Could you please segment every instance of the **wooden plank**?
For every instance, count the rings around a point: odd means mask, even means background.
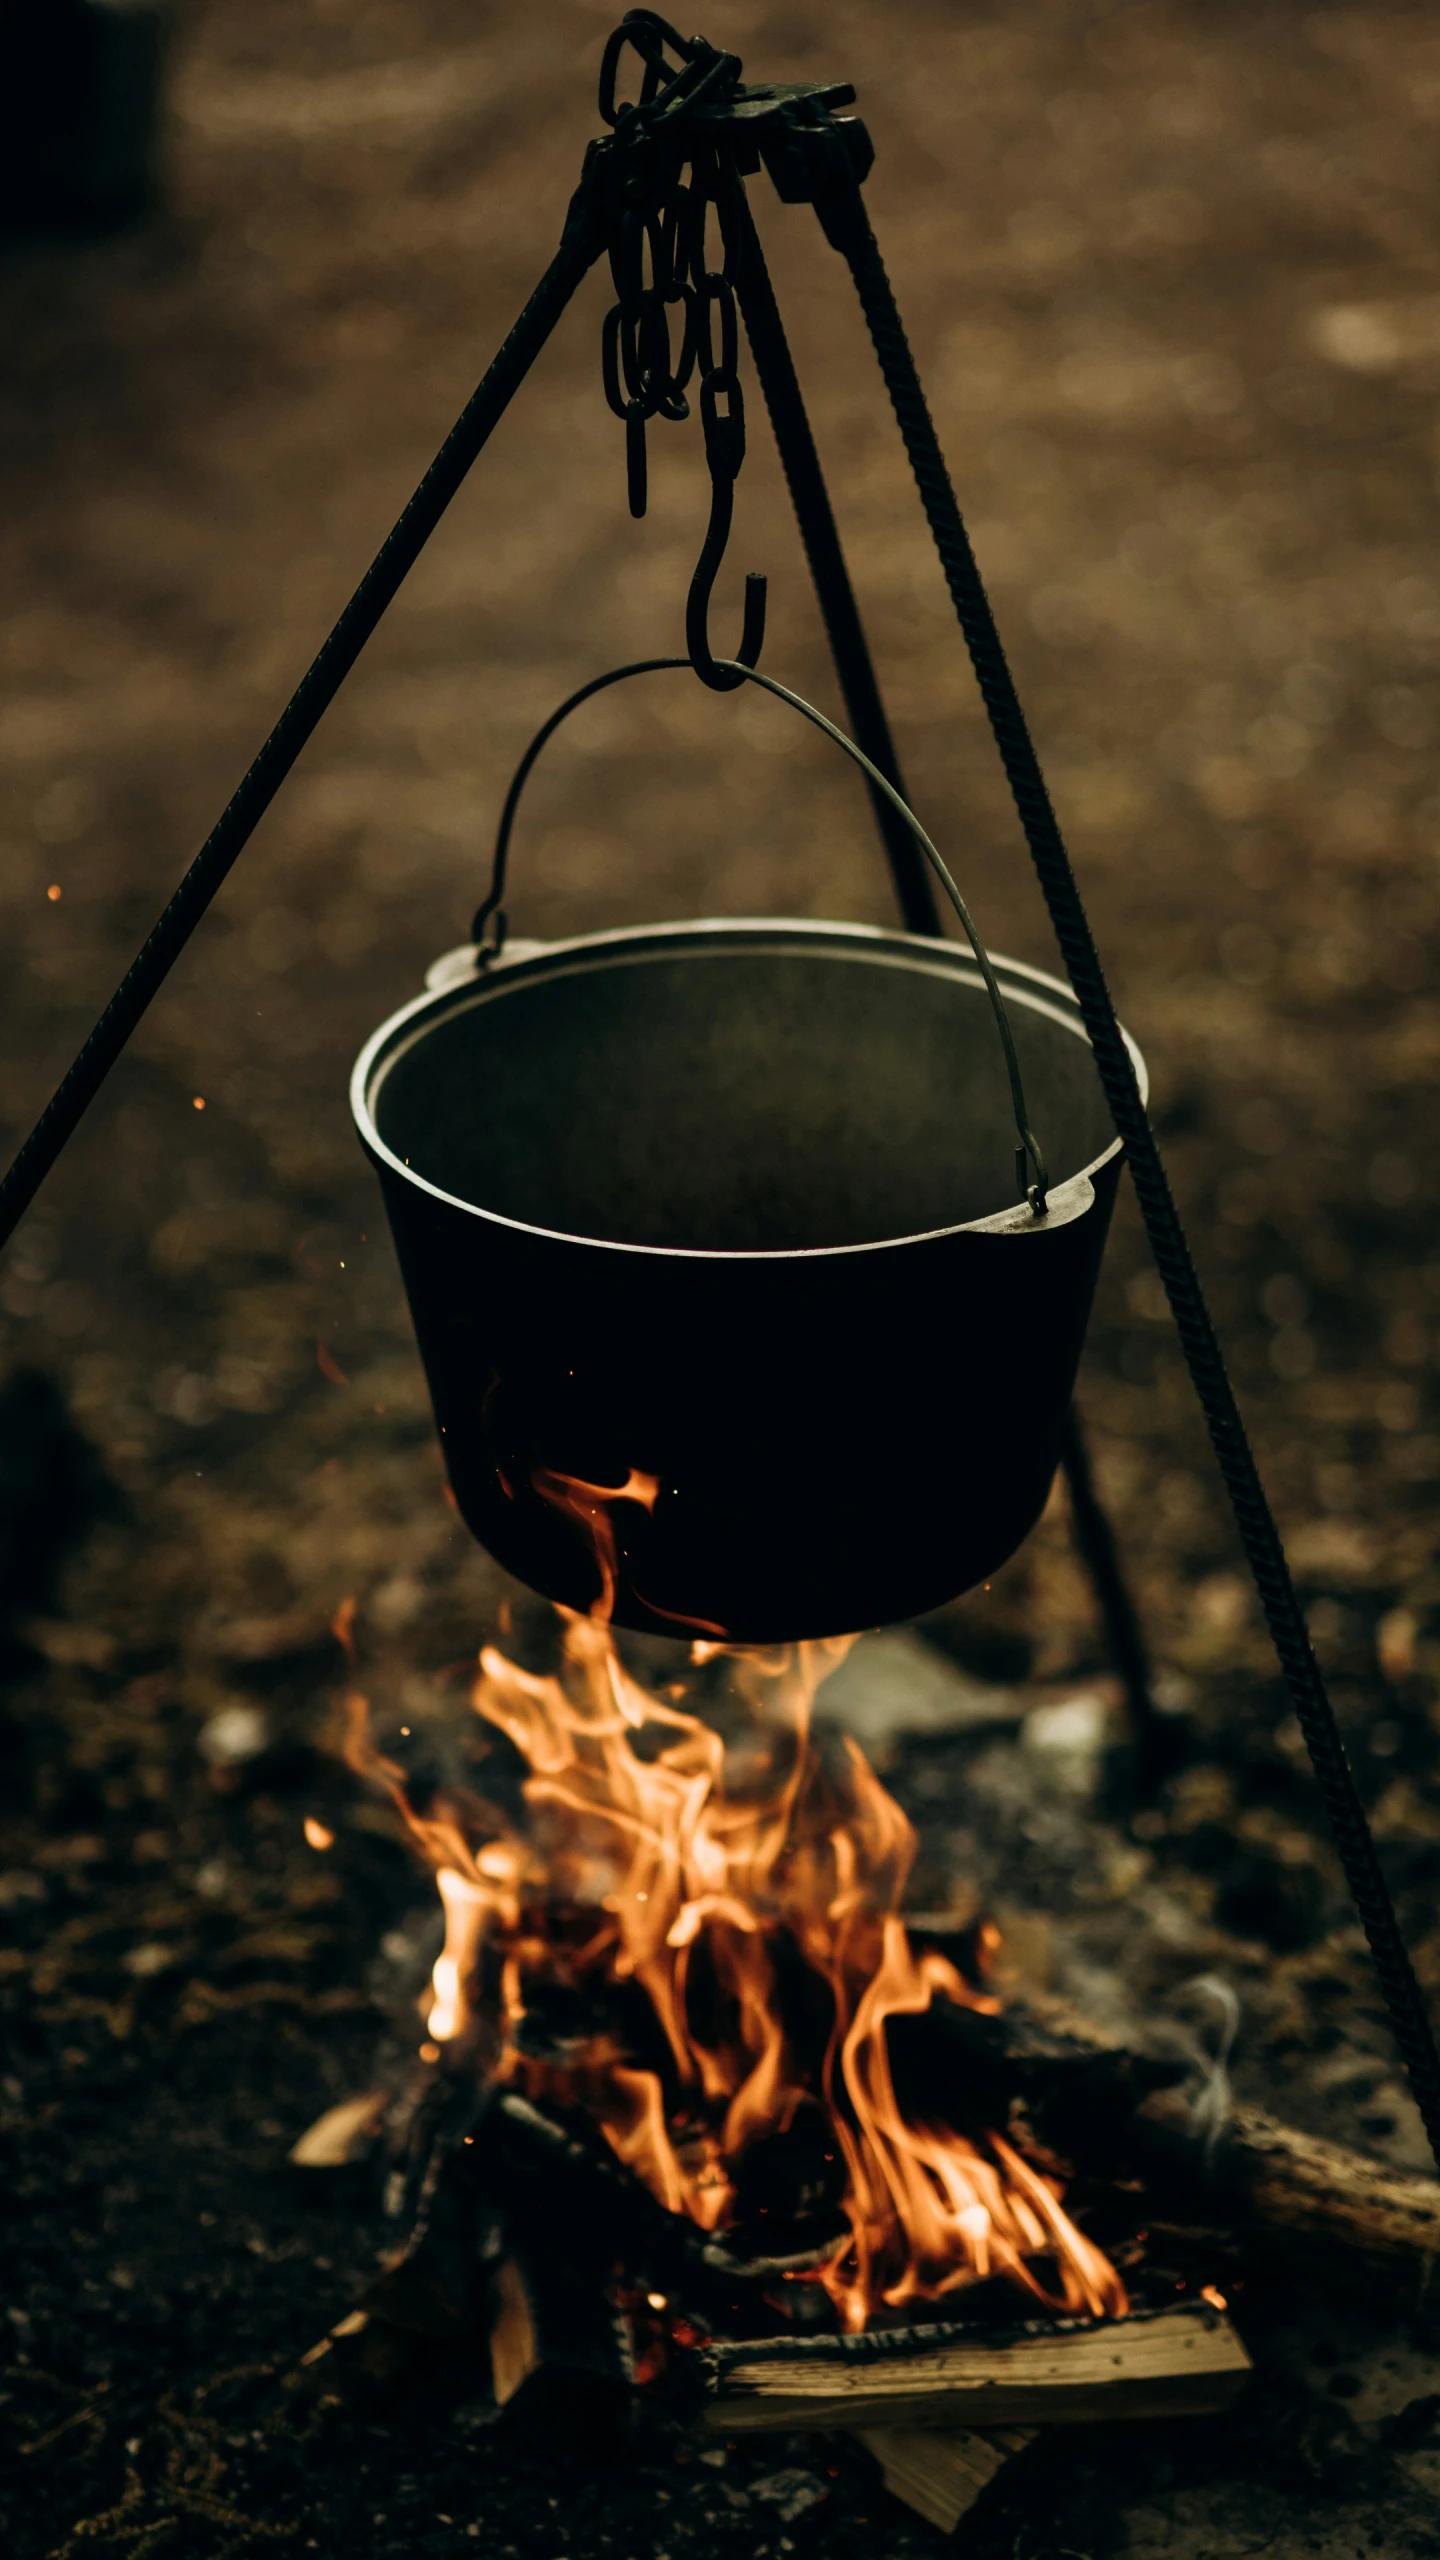
[[[950,2531],[1009,2460],[1033,2441],[1038,2429],[1018,2428],[931,2430],[893,2426],[856,2428],[856,2437],[879,2461],[885,2485],[891,2493],[945,2533]]]
[[[903,2350],[889,2352],[883,2335],[810,2343],[800,2353],[787,2341],[761,2347],[715,2341],[706,2353],[710,2387],[702,2422],[710,2432],[899,2425],[982,2428],[1214,2413],[1229,2406],[1250,2370],[1250,2360],[1229,2322],[1207,2304],[1157,2316],[982,2340],[951,2332],[932,2346],[921,2329],[906,2332]]]

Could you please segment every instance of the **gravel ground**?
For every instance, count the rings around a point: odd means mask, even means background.
[[[446,1502],[395,1268],[343,1100],[353,1052],[457,941],[512,762],[572,685],[631,655],[672,649],[706,506],[693,431],[655,435],[652,514],[641,528],[597,377],[603,279],[592,280],[8,1255],[0,1277],[1,1574],[16,2551],[903,2551],[934,2545],[853,2450],[779,2449],[706,2474],[703,2503],[671,2446],[611,2473],[539,2475],[469,2410],[308,2435],[275,2379],[343,2304],[382,2235],[364,2211],[308,2204],[283,2151],[391,2031],[379,1949],[427,1904],[394,1839],[348,1802],[333,1860],[299,1838],[329,1799],[320,1723],[339,1678],[327,1628],[344,1597],[381,1702],[436,1713],[504,1587]],[[1151,1061],[1159,1123],[1425,1980],[1440,1985],[1440,1252],[1424,1172],[1434,1144],[1439,783],[1440,42],[1427,12],[1399,7],[718,4],[706,27],[760,76],[851,76],[879,148],[868,195],[1118,996]],[[6,1121],[19,1138],[550,255],[585,139],[608,7],[209,0],[177,32],[163,209],[134,232],[0,253],[2,1043]],[[1122,1208],[1085,1369],[1096,1458],[1188,1748],[1159,1803],[1103,1803],[1104,1662],[1060,1506],[989,1592],[927,1631],[1010,1703],[996,1731],[890,1723],[890,1780],[922,1828],[925,1897],[1010,1911],[1028,1962],[1112,2006],[1225,1969],[1245,2001],[1241,2082],[1321,2127],[1419,2158],[1133,1212]],[[542,771],[516,849],[515,928],[543,933],[714,910],[887,916],[884,874],[852,781],[776,705],[716,701],[675,679],[592,706]],[[1383,2443],[1384,2395],[1354,2330],[1278,2302],[1252,2313],[1269,2360],[1247,2416],[1221,2431],[1128,2431],[1015,2469],[964,2529],[971,2550],[1025,2560],[1062,2552],[1425,2549],[1433,2454]],[[837,265],[803,214],[756,197],[920,814],[953,860],[987,935],[1003,951],[1054,962],[910,489]],[[753,435],[719,627],[743,570],[771,577],[767,667],[833,707],[822,641],[763,431]],[[800,2469],[824,2497],[787,2518],[755,2482]]]

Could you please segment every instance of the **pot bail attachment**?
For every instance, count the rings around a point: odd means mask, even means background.
[[[795,710],[843,750],[894,809],[916,841],[960,923],[984,983],[1004,1059],[1016,1132],[1015,1164],[1017,1193],[1038,1220],[1046,1216],[1049,1184],[1046,1159],[1030,1125],[1021,1072],[1005,1002],[994,968],[956,881],[923,826],[893,784],[850,737],[817,708],[773,678],[738,659],[714,662],[725,677],[727,690],[752,682]],[[630,663],[603,673],[576,690],[544,721],[522,756],[505,798],[498,827],[489,889],[471,924],[477,969],[490,968],[502,953],[509,925],[504,904],[510,842],[519,801],[528,777],[549,739],[572,712],[607,687],[635,676],[674,668],[696,673],[691,658],[663,657]]]

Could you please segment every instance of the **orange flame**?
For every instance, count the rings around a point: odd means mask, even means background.
[[[838,1762],[810,1734],[813,1692],[848,1650],[849,1638],[758,1649],[696,1644],[693,1675],[711,1683],[730,1734],[629,1674],[602,1619],[564,1612],[563,1663],[556,1676],[533,1674],[487,1645],[470,1698],[476,1714],[509,1738],[527,1764],[525,1836],[477,1799],[436,1795],[421,1812],[407,1798],[402,1770],[373,1747],[363,1698],[347,1701],[346,1757],[385,1787],[436,1875],[447,1924],[427,2020],[429,2037],[533,2095],[587,2108],[613,2147],[665,2206],[713,2232],[733,2222],[747,2152],[818,2108],[843,2185],[844,2234],[806,2280],[825,2285],[845,2326],[858,2330],[878,2313],[1002,2274],[1053,2311],[1119,2314],[1127,2305],[1119,2275],[1065,2214],[1057,2181],[1038,2172],[1000,2131],[971,2139],[940,2123],[906,2120],[892,2081],[886,2022],[948,2002],[992,2012],[999,2006],[936,1950],[912,1947],[899,1909],[916,1845],[911,1826],[851,1741]],[[526,2012],[559,1993],[582,2023],[562,2047],[527,2052]],[[655,2033],[641,2058],[619,2012],[639,1992]],[[600,1518],[615,1490],[582,1487]],[[613,1592],[614,1559],[596,1542],[603,1583]]]
[[[617,1536],[610,1506],[622,1500],[635,1502],[652,1513],[660,1490],[658,1479],[631,1467],[622,1486],[605,1487],[550,1468],[536,1467],[530,1476],[535,1489],[552,1508],[576,1521],[589,1543],[601,1576],[601,1590],[591,1614],[607,1623],[613,1614],[618,1578]]]

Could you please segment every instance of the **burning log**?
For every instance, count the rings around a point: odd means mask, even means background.
[[[953,2323],[819,2339],[715,2340],[698,2352],[707,2387],[702,2425],[713,2434],[889,2425],[1000,2427],[1217,2413],[1229,2408],[1251,2367],[1245,2349],[1224,2315],[1204,2304],[1082,2327],[1067,2324],[990,2334]]]
[[[1234,2228],[1263,2253],[1312,2280],[1331,2281],[1413,2311],[1428,2293],[1440,2254],[1440,2180],[1402,2173],[1250,2108],[1236,2108],[1207,2157],[1207,2138],[1178,2094],[1169,2090],[1146,2099],[1125,2129],[1120,2156],[1141,2176],[1152,2199]]]
[[[1421,2304],[1440,2258],[1440,2181],[1395,2170],[1249,2107],[1234,2107],[1219,2128],[1199,2116],[1181,2091],[1187,2067],[1166,2057],[1133,2052],[1057,2002],[1038,2002],[994,2015],[937,2001],[922,2015],[889,2021],[894,2086],[910,2116],[934,2112],[952,2125],[1016,2120],[1052,2155],[1100,2176],[1140,2179],[1149,2202],[1185,2225],[1236,2232],[1249,2255],[1405,2310]]]
[[[1249,2107],[1235,2107],[1218,2129],[1196,2113],[1180,2087],[1187,2065],[1123,2048],[1085,2018],[1055,2003],[1035,2003],[993,2015],[937,2001],[921,2016],[890,2021],[888,2039],[897,2092],[908,2114],[934,2113],[962,2127],[978,2118],[1003,2126],[1018,2117],[1045,2150],[1090,2172],[1140,2179],[1150,2203],[1185,2224],[1235,2233],[1250,2256],[1408,2309],[1428,2292],[1440,2254],[1440,2180],[1396,2171]]]
[[[1027,2109],[1041,2139],[1087,2167],[1119,2169],[1140,2177],[1151,2200],[1182,2219],[1229,2228],[1243,2239],[1248,2256],[1264,2258],[1313,2282],[1333,2283],[1399,2310],[1415,2309],[1427,2295],[1440,2257],[1440,2179],[1398,2171],[1249,2107],[1235,2107],[1217,2131],[1198,2118],[1168,2072],[1166,2086],[1126,2078],[1117,2049],[1089,2022],[1053,2005],[1027,2020],[1017,2012],[1013,2032],[1106,2065],[1100,2077],[1071,2079],[1062,2107],[1058,2080],[1044,2097],[1033,2095]]]
[[[514,2092],[496,2092],[479,2116],[467,2149],[486,2200],[530,2257],[542,2248],[564,2258],[572,2285],[586,2281],[599,2290],[620,2264],[630,2280],[710,2327],[743,2319],[748,2332],[761,2334],[779,2325],[763,2294],[765,2285],[834,2253],[835,2233],[828,2228],[816,2248],[785,2257],[743,2258],[687,2218],[667,2210],[592,2128],[573,2119],[557,2120]]]

